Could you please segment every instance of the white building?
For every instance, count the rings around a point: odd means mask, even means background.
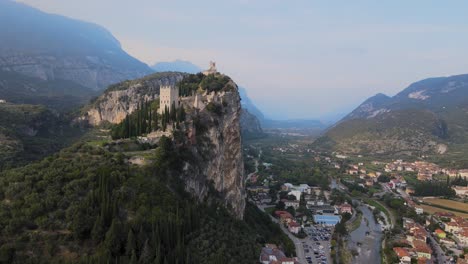
[[[158,111],[160,114],[163,113],[166,108],[170,111],[171,109],[172,104],[174,104],[176,109],[177,108],[179,107],[179,91],[178,87],[174,86],[161,86],[160,89],[160,107]]]
[[[301,197],[302,193],[301,191],[297,190],[291,190],[288,194],[288,195],[292,195],[295,196],[297,201],[299,201]]]
[[[452,188],[456,193],[456,195],[463,198],[464,197],[468,197],[468,187],[458,186],[453,186]]]
[[[0,103],[6,103],[6,100],[0,99]]]

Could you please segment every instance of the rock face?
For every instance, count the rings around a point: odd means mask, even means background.
[[[222,89],[208,93],[199,88],[195,95],[180,97],[180,103],[186,113],[186,120],[181,125],[180,131],[185,135],[182,139],[173,136],[177,146],[190,157],[182,162],[183,171],[181,175],[176,175],[184,181],[186,190],[200,200],[211,200],[221,202],[230,210],[235,217],[242,219],[244,214],[245,204],[244,169],[241,141],[241,127],[240,123],[242,111],[238,89],[236,84],[230,80]],[[98,125],[104,122],[118,123],[124,119],[127,114],[133,112],[142,100],[156,100],[159,96],[159,85],[174,84],[184,78],[185,74],[173,73],[157,73],[137,80],[124,82],[110,87],[90,106],[86,110],[82,118],[92,125]],[[172,131],[171,127],[166,131]]]
[[[0,70],[15,72],[44,80],[67,80],[95,90],[102,89],[113,83],[128,79],[133,79],[153,72],[148,66],[127,54],[121,47],[119,42],[108,31],[101,27],[93,24],[67,18],[62,16],[45,13],[23,4],[11,1],[0,1],[0,54]]]
[[[182,79],[184,75],[183,73],[156,73],[143,78],[130,81],[127,81],[110,86],[95,102],[86,109],[83,117],[90,125],[99,125],[105,122],[116,124],[121,122],[126,116],[136,110],[139,104],[143,101],[152,101],[158,98],[160,86],[165,85],[173,85]]]
[[[234,88],[229,91],[221,92],[209,95],[203,95],[202,99],[206,105],[215,104],[223,105],[221,114],[211,112],[208,107],[198,111],[189,111],[192,120],[199,120],[196,131],[196,144],[193,144],[191,148],[195,158],[195,162],[189,162],[185,164],[185,174],[183,177],[186,182],[186,189],[190,192],[196,194],[200,199],[213,198],[213,190],[217,191],[215,195],[222,199],[227,208],[239,219],[243,218],[245,206],[244,167],[242,154],[241,133],[240,121],[241,117],[241,112],[240,99],[237,87],[234,83],[229,83]]]
[[[263,135],[263,130],[260,123],[259,119],[254,115],[250,113],[247,109],[242,109],[240,121],[241,129],[242,133],[244,137],[259,136]]]

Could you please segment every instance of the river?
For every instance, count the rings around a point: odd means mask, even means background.
[[[381,263],[381,244],[383,233],[382,235],[381,226],[375,222],[373,214],[371,210],[366,206],[361,203],[358,207],[361,211],[363,216],[362,218],[361,225],[357,229],[350,233],[348,243],[348,248],[353,251],[358,253],[358,255],[354,257],[352,263],[369,263],[376,264]]]
[[[358,209],[362,212],[362,216],[361,226],[349,234],[347,245],[348,245],[348,249],[358,253],[352,260],[352,263],[362,264],[360,263],[377,264],[381,263],[381,245],[383,236],[380,224],[376,224],[372,211],[368,206],[356,200],[353,200],[353,204],[359,204]],[[347,189],[345,186],[339,183],[333,178],[330,185],[331,189],[338,189],[342,191]]]

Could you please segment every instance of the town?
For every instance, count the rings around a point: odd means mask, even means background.
[[[267,214],[295,244],[295,255],[287,257],[280,245],[266,244],[259,255],[260,262],[265,264],[274,263],[370,263],[384,259],[386,263],[451,263],[466,264],[468,260],[468,203],[467,169],[442,168],[436,164],[425,161],[414,161],[394,160],[386,162],[374,160],[366,160],[361,156],[354,158],[338,154],[330,155],[316,152],[305,146],[289,143],[283,146],[263,146],[262,150],[257,146],[247,150],[247,160],[255,160],[255,165],[248,177],[247,188],[249,201]],[[291,157],[295,154],[305,160],[309,160],[312,168],[317,166],[326,173],[327,183],[310,184],[307,180],[301,182],[292,176],[292,183],[286,181],[288,176],[276,168],[275,159],[264,158],[265,155]],[[376,238],[382,243],[374,243]]]

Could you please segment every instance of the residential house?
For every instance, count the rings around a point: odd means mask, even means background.
[[[395,252],[399,259],[401,264],[410,264],[411,262],[411,257],[409,252],[407,248],[398,247],[394,247],[393,250]]]
[[[413,246],[416,253],[417,253],[418,259],[421,258],[431,259],[432,251],[430,247],[424,242],[418,241],[414,241]]]
[[[438,238],[446,238],[446,233],[444,231],[440,229],[436,229],[435,231],[435,235],[436,234]]]
[[[352,206],[350,204],[346,203],[339,206],[339,213],[342,214],[347,213],[352,214]]]
[[[280,222],[284,224],[284,223],[288,223],[292,221],[293,221],[293,217],[289,212],[285,211],[281,211],[277,210],[279,211],[275,211],[275,216],[280,219]]]
[[[460,186],[454,186],[451,188],[455,191],[456,195],[463,198],[464,197],[468,197],[468,187]]]
[[[287,258],[284,252],[279,249],[276,245],[272,244],[267,244],[263,247],[261,252],[259,261],[263,264],[298,264],[298,263],[295,259],[291,258]]]
[[[424,213],[424,211],[422,207],[415,207],[415,210],[416,214],[420,215]]]
[[[460,232],[454,235],[459,241],[461,246],[464,247],[468,247],[468,228],[463,228]]]
[[[447,222],[444,227],[444,231],[452,233],[458,233],[462,229],[457,222]]]
[[[296,234],[298,234],[300,230],[301,226],[296,222],[294,221],[292,221],[288,223],[288,228],[289,232]]]
[[[284,202],[285,206],[285,208],[292,207],[295,209],[298,209],[299,207],[299,201],[286,200],[282,199],[284,200],[280,200]]]

